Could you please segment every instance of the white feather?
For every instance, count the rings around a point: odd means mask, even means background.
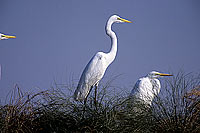
[[[82,74],[80,79],[76,91],[75,89],[74,98],[75,100],[82,101],[86,99],[89,94],[90,91],[94,85],[98,86],[99,81],[102,79],[107,68],[114,60],[116,56],[117,52],[117,38],[116,34],[112,31],[111,27],[113,23],[118,22],[129,22],[130,24],[130,21],[123,19],[116,15],[114,15],[110,17],[107,23],[106,29],[107,35],[111,37],[112,42],[110,51],[107,53],[99,52],[93,56],[93,57],[86,66]]]
[[[132,91],[131,92],[130,96],[133,96],[145,102],[145,104],[147,104],[151,105],[153,100],[155,96],[157,96],[160,92],[161,85],[159,80],[156,78],[159,78],[161,76],[171,76],[173,75],[160,73],[158,72],[153,71],[148,74],[148,75],[144,77],[139,79],[136,83]]]

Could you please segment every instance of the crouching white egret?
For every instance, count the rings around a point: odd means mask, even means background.
[[[116,15],[112,15],[107,22],[106,28],[106,32],[109,37],[110,35],[111,41],[111,48],[109,52],[107,53],[101,52],[97,52],[92,58],[86,66],[82,74],[77,87],[74,94],[74,99],[78,101],[82,101],[86,102],[88,96],[92,88],[95,86],[95,101],[96,99],[96,95],[97,87],[105,72],[107,68],[114,60],[116,56],[117,52],[117,37],[115,33],[116,32],[113,32],[111,27],[113,23],[124,23],[122,22],[133,23]]]
[[[164,76],[172,76],[174,75],[161,73],[154,71],[153,71],[151,72],[146,76],[139,79],[136,83],[134,87],[131,92],[130,96],[133,96],[138,99],[143,101],[146,104],[151,105],[152,101],[153,101],[154,97],[158,95],[160,91],[161,86],[160,82],[157,78]]]

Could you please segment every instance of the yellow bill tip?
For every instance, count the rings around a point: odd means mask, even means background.
[[[121,18],[117,18],[120,20],[124,22],[131,23],[133,23],[131,21]]]
[[[4,35],[4,37],[9,38],[16,38],[16,36]]]
[[[161,73],[158,75],[163,76],[172,76],[174,75],[170,74]]]

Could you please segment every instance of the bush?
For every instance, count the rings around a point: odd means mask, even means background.
[[[156,122],[154,130],[158,131],[159,132],[199,132],[200,130],[200,99],[199,95],[200,91],[200,77],[199,75],[195,76],[191,74],[185,74],[182,72],[180,72],[172,78],[167,79],[163,88],[162,89],[164,90],[161,97],[157,97],[154,101],[154,106],[152,107],[153,113],[154,119],[155,117]]]
[[[16,132],[35,133],[39,132],[54,133],[52,132],[66,133],[93,132],[91,133],[100,132],[119,133],[128,132],[200,132],[200,80],[199,76],[192,76],[192,74],[185,74],[180,72],[175,76],[164,81],[164,85],[161,89],[161,94],[155,98],[151,107],[147,106],[142,103],[138,102],[134,99],[123,95],[111,93],[108,91],[110,87],[109,84],[100,87],[97,99],[97,103],[94,102],[94,95],[92,91],[85,106],[82,102],[75,102],[71,96],[75,88],[69,89],[68,93],[63,93],[57,85],[54,89],[37,93],[23,93],[17,85],[11,94],[9,102],[7,105],[1,106],[0,117],[0,128],[2,133]],[[113,90],[118,88],[112,88]]]

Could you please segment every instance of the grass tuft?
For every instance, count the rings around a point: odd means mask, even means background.
[[[111,90],[109,84],[99,87],[98,90],[97,103],[94,102],[94,92],[89,96],[86,105],[80,102],[73,101],[72,93],[75,88],[70,88],[68,93],[63,93],[59,87],[54,88],[36,93],[32,93],[22,92],[20,88],[17,85],[9,95],[10,98],[8,104],[0,106],[0,131],[3,133],[44,133],[42,132],[51,133],[78,133],[87,132],[91,133],[104,132],[108,133],[139,132],[200,132],[200,76],[195,76],[191,74],[185,74],[181,72],[172,77],[164,81],[161,90],[161,94],[155,98],[151,107],[133,98],[127,96],[121,95],[123,93],[111,93],[107,90]],[[112,87],[112,89],[118,89],[113,87]]]

